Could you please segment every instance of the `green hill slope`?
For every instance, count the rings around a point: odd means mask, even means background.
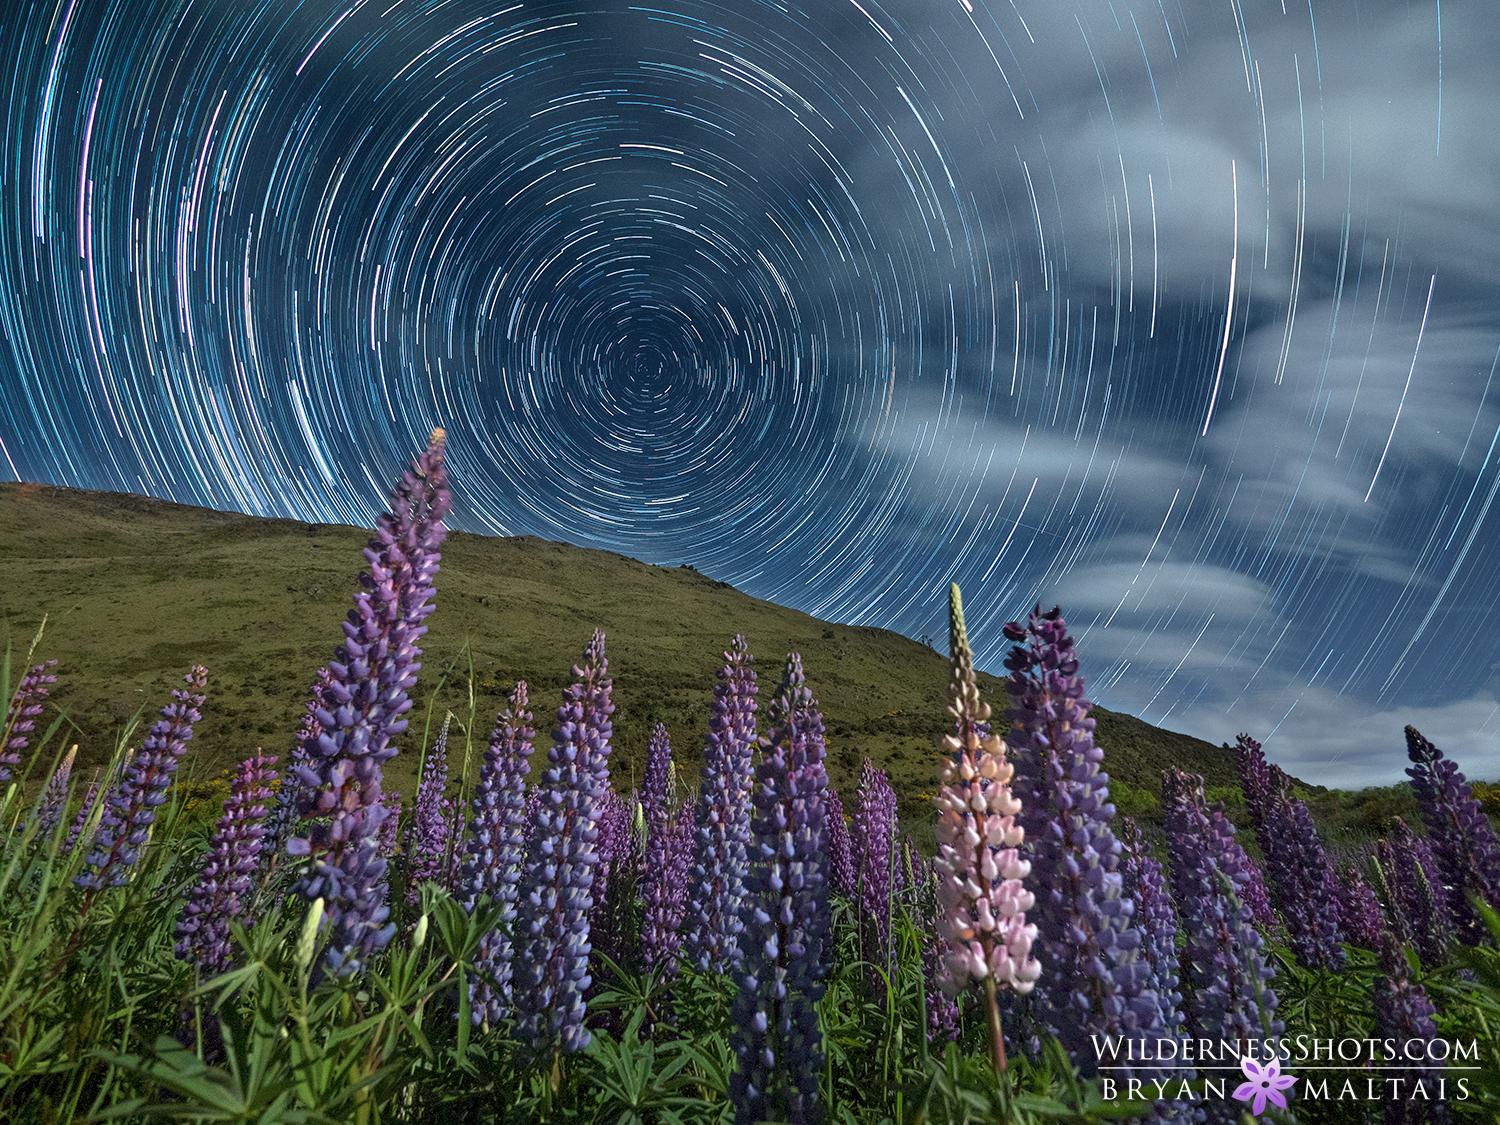
[[[748,595],[686,567],[662,568],[613,553],[540,540],[450,533],[443,554],[411,724],[389,774],[397,787],[411,793],[426,711],[433,704],[433,733],[446,710],[470,722],[469,669],[473,666],[475,764],[514,680],[528,680],[540,746],[545,748],[557,705],[594,626],[605,630],[616,705],[612,769],[618,788],[629,789],[642,772],[650,728],[665,722],[686,781],[696,782],[717,669],[734,633],[743,632],[757,658],[763,709],[777,686],[786,652],[798,650],[827,724],[830,778],[851,796],[865,755],[889,772],[907,825],[927,819],[939,737],[946,729],[946,657],[891,630],[833,624]],[[45,613],[47,624],[39,656],[59,659],[54,698],[68,706],[81,766],[89,770],[107,757],[122,723],[144,705],[148,724],[195,661],[210,668],[208,701],[189,754],[198,777],[211,775],[257,748],[285,756],[315,670],[331,658],[365,564],[366,528],[247,517],[126,494],[0,483],[0,616],[18,663]],[[1205,775],[1209,787],[1236,782],[1231,751],[1096,707],[1097,738],[1112,778],[1158,793],[1161,768],[1173,764]],[[981,690],[999,716],[1006,706],[1003,680],[981,673]],[[465,736],[456,726],[450,737],[452,769],[462,769]],[[434,698],[444,666],[459,664]]]

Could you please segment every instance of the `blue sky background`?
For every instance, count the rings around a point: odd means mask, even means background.
[[[961,583],[979,665],[1001,672],[1003,623],[1038,603],[1063,606],[1095,701],[1219,743],[1248,730],[1292,773],[1328,785],[1387,784],[1403,777],[1405,724],[1413,723],[1475,777],[1500,778],[1500,584],[1497,580],[1500,403],[1500,36],[1489,3],[1117,0],[494,3],[448,0],[277,3],[48,0],[5,18],[5,136],[0,178],[0,475],[308,520],[372,524],[387,484],[437,423],[449,429],[457,529],[558,539],[701,570],[751,593],[828,618],[944,639],[947,583]]]

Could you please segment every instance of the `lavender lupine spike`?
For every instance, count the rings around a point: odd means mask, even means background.
[[[507,709],[499,714],[480,771],[472,803],[472,832],[464,863],[462,904],[472,914],[482,894],[504,907],[496,926],[484,934],[475,957],[476,966],[488,972],[496,982],[471,979],[471,1018],[475,1024],[498,1022],[511,1009],[512,947],[511,933],[524,854],[525,780],[535,737],[525,681],[516,681]]]
[[[755,774],[750,858],[741,963],[736,975],[738,990],[733,1005],[731,1044],[739,1061],[729,1087],[737,1125],[772,1120],[804,1125],[821,1122],[824,1111],[817,1094],[824,1053],[815,1006],[822,996],[829,967],[827,862],[825,827],[827,781],[823,719],[805,681],[799,653],[789,653],[780,688],[767,714],[772,735],[761,742],[763,758]]]
[[[1472,944],[1479,944],[1488,932],[1468,898],[1472,894],[1500,910],[1500,839],[1458,767],[1412,726],[1406,726],[1405,733],[1412,766],[1406,770],[1419,803],[1428,839],[1445,885],[1453,888],[1449,903],[1455,923],[1463,937]]]
[[[592,903],[589,920],[590,941],[592,952],[606,956],[622,965],[625,958],[622,939],[627,926],[616,925],[626,919],[615,917],[634,905],[635,883],[631,880],[642,872],[625,872],[624,867],[635,859],[630,847],[632,809],[611,785],[606,788],[595,810],[596,838],[596,862],[593,870]],[[628,891],[630,903],[623,902],[627,883],[631,884]]]
[[[1447,897],[1441,882],[1442,875],[1427,841],[1417,836],[1401,817],[1395,817],[1391,837],[1380,842],[1378,849],[1384,866],[1391,876],[1391,890],[1410,929],[1406,939],[1414,943],[1423,961],[1432,966],[1446,963],[1453,924]]]
[[[1318,836],[1310,813],[1304,801],[1290,796],[1288,780],[1279,768],[1268,765],[1259,742],[1242,732],[1237,739],[1236,760],[1248,808],[1266,863],[1266,872],[1277,893],[1290,946],[1300,965],[1337,971],[1346,963],[1338,907],[1336,874]]]
[[[1342,871],[1339,885],[1341,917],[1345,920],[1346,939],[1365,947],[1374,949],[1378,940],[1381,924],[1380,906],[1375,894],[1357,867],[1349,866]]]
[[[1261,867],[1247,855],[1246,859],[1247,879],[1242,896],[1245,904],[1250,908],[1252,916],[1257,925],[1263,928],[1269,928],[1275,925],[1276,919]]]
[[[84,795],[82,804],[69,831],[62,850],[63,855],[72,852],[75,847],[80,845],[80,838],[85,829],[99,792],[101,783],[99,776],[100,771],[97,769]],[[91,847],[94,838],[92,834],[86,839],[82,840],[82,847]]]
[[[873,970],[882,969],[888,978],[894,971],[894,959],[890,933],[892,898],[895,892],[892,863],[897,837],[897,800],[885,773],[867,757],[864,762],[850,839],[858,873],[856,877],[862,890],[860,905],[863,959],[872,967],[867,983],[871,990],[881,996],[885,996],[885,983]]]
[[[451,717],[450,713],[444,718],[436,744],[427,756],[413,809],[407,840],[410,869],[406,898],[408,906],[417,904],[419,885],[425,881],[434,881],[451,890],[450,852],[453,803],[446,795],[448,780],[447,743]]]
[[[943,987],[946,958],[955,951],[942,926],[937,874],[933,872],[918,884],[918,912],[933,939],[922,942],[922,959],[927,1017],[926,1033],[930,1043],[940,1039],[957,1040],[960,1012],[955,1000]]]
[[[1234,841],[1235,827],[1224,818],[1221,804],[1208,811],[1204,806],[1202,778],[1174,770],[1164,771],[1162,795],[1172,894],[1188,944],[1180,957],[1187,987],[1184,1011],[1187,1034],[1192,1037],[1232,1041],[1257,1040],[1282,1034],[1283,1024],[1273,1016],[1278,999],[1270,986],[1275,971],[1260,956],[1263,942],[1241,897],[1248,876],[1243,849]],[[1211,1120],[1231,1125],[1238,1117],[1228,1102],[1202,1103]]]
[[[257,756],[243,761],[232,780],[224,811],[216,826],[206,864],[175,929],[177,957],[193,962],[201,979],[209,979],[227,971],[231,963],[230,923],[239,917],[252,886],[252,874],[258,863],[267,803],[272,795],[271,783],[276,781],[275,756],[261,757],[258,749]]]
[[[830,891],[851,899],[857,894],[858,882],[849,827],[845,820],[842,802],[837,790],[831,784],[828,791],[827,833],[830,870]]]
[[[1025,832],[1015,820],[1022,808],[1008,786],[1013,774],[1004,743],[988,728],[989,707],[979,696],[971,649],[967,640],[959,586],[950,585],[950,712],[957,734],[945,736],[939,788],[932,801],[937,811],[935,870],[939,879],[940,933],[953,949],[945,958],[942,989],[954,997],[972,981],[982,982],[986,995],[991,1060],[998,1072],[1007,1067],[996,989],[1005,985],[1022,995],[1031,991],[1043,968],[1031,954],[1038,928],[1026,922],[1025,912],[1034,905],[1034,894],[1021,885],[1031,865],[1018,854]]]
[[[380,857],[386,860],[393,858],[399,852],[399,827],[403,806],[403,801],[400,792],[386,791],[381,793],[380,804],[386,814],[375,837],[377,851]]]
[[[47,838],[60,823],[66,807],[68,794],[68,782],[78,749],[76,743],[68,752],[52,774],[39,800],[37,809],[38,825],[38,838]]]
[[[78,875],[74,882],[90,891],[84,909],[91,903],[95,892],[107,886],[123,886],[153,823],[156,809],[167,800],[165,794],[193,732],[192,726],[201,717],[198,708],[204,704],[208,672],[205,667],[195,664],[185,678],[188,688],[173,690],[174,703],[167,703],[117,787],[108,795],[106,808],[86,862],[95,870]]]
[[[518,902],[514,988],[518,1037],[534,1062],[583,1049],[592,1038],[583,1025],[590,953],[589,924],[597,839],[596,811],[609,784],[608,771],[613,706],[602,632],[596,630],[586,652],[584,664],[573,669],[578,681],[566,690],[548,755],[549,767],[540,781],[541,802],[521,884],[527,891]]]
[[[718,674],[695,819],[697,825],[692,862],[692,891],[684,924],[684,951],[690,963],[702,970],[724,974],[740,963],[740,939],[750,836],[749,821],[752,757],[755,746],[756,676],[750,665],[754,662],[743,635],[736,635]]]
[[[681,813],[671,807],[672,760],[668,733],[664,724],[657,723],[651,735],[641,797],[647,828],[642,945],[643,959],[648,967],[663,967],[669,975],[675,975],[677,954],[680,948],[680,928],[686,908],[688,855],[682,850]],[[684,814],[691,817],[690,808]]]
[[[287,851],[300,861],[301,876],[294,889],[308,901],[322,897],[331,935],[326,955],[327,969],[339,977],[353,973],[385,946],[394,932],[386,902],[387,859],[380,854],[380,831],[389,814],[382,800],[382,766],[398,752],[390,740],[408,728],[402,716],[413,705],[407,695],[416,681],[420,652],[417,642],[428,628],[422,623],[435,608],[431,603],[445,529],[441,520],[451,505],[444,461],[445,433],[435,428],[428,445],[390,495],[391,511],[378,518],[377,534],[364,553],[370,567],[343,629],[346,639],[329,666],[333,678],[326,691],[332,705],[319,709],[316,716],[324,729],[318,739],[315,763],[298,768],[298,779],[305,787],[301,814],[317,820],[287,842]]]
[[[1151,986],[1151,969],[1139,956],[1141,933],[1132,922],[1134,904],[1124,892],[1119,863],[1121,848],[1109,825],[1116,809],[1108,801],[1108,775],[1100,769],[1104,753],[1093,744],[1091,719],[1073,641],[1058,608],[1042,613],[1039,605],[1025,626],[1010,622],[1003,631],[1015,644],[1005,662],[1009,676],[1011,735],[1016,757],[1042,764],[1029,772],[1031,796],[1023,818],[1037,901],[1034,917],[1049,978],[1036,1003],[1037,1014],[1091,1077],[1100,1063],[1092,1037],[1155,1037],[1161,1033],[1161,1002]],[[1159,1068],[1146,1066],[1120,1071],[1121,1078],[1167,1077]]]
[[[1379,935],[1377,950],[1379,972],[1375,977],[1374,1000],[1377,1033],[1389,1043],[1393,1041],[1401,1051],[1411,1039],[1429,1043],[1438,1037],[1434,1006],[1422,986],[1410,980],[1410,967],[1396,937],[1386,928]],[[1387,1121],[1428,1120],[1427,1114],[1406,1112],[1411,1108],[1408,1103],[1398,1101],[1388,1103]],[[1425,1067],[1413,1068],[1412,1079],[1425,1080],[1434,1089],[1443,1072],[1443,1063],[1429,1061]]]
[[[11,701],[4,727],[0,729],[0,784],[9,781],[12,776],[12,768],[20,764],[20,752],[29,745],[28,735],[33,731],[36,717],[43,712],[42,700],[48,695],[48,685],[56,683],[57,676],[47,674],[47,669],[56,665],[58,660],[52,660],[32,666],[23,677]]]

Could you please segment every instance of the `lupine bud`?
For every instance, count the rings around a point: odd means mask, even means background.
[[[307,969],[312,961],[317,935],[321,925],[326,903],[322,897],[317,897],[310,906],[294,953],[294,961],[298,968]]]
[[[527,710],[527,683],[518,680],[509,698],[509,707],[498,715],[472,799],[473,819],[463,878],[463,905],[471,914],[484,893],[504,908],[495,927],[482,936],[475,960],[476,966],[491,973],[497,985],[478,979],[471,980],[471,1017],[474,1023],[497,1022],[510,1010],[513,944],[511,933],[524,854],[525,780],[533,747],[532,713]]]
[[[205,867],[192,891],[182,919],[176,924],[176,955],[194,963],[200,978],[207,979],[227,971],[231,964],[230,923],[240,917],[252,884],[251,876],[257,865],[263,831],[261,824],[276,776],[275,757],[257,756],[242,762],[231,782],[231,789],[224,811],[215,829]]]
[[[429,921],[427,913],[423,913],[420,917],[414,929],[412,940],[412,948],[414,951],[419,950],[424,943],[427,935]]]
[[[1034,916],[1049,980],[1034,999],[1035,1012],[1091,1077],[1099,1062],[1090,1037],[1158,1037],[1162,1026],[1161,1001],[1151,986],[1151,967],[1139,957],[1141,933],[1132,922],[1134,904],[1124,893],[1119,865],[1121,847],[1109,826],[1116,809],[1108,801],[1108,775],[1100,770],[1104,754],[1092,741],[1093,728],[1073,641],[1058,608],[1042,614],[1039,605],[1025,626],[1007,624],[1005,634],[1018,642],[1008,655],[1011,737],[1016,758],[1029,761],[1024,827],[1038,902]],[[1118,1073],[1124,1079],[1166,1077],[1157,1067],[1131,1067]]]
[[[1415,764],[1406,770],[1419,803],[1431,848],[1445,885],[1454,889],[1449,899],[1454,921],[1465,941],[1478,945],[1488,932],[1467,898],[1473,893],[1492,906],[1500,908],[1500,840],[1458,767],[1412,726],[1405,727],[1409,756]]]
[[[36,717],[43,712],[42,701],[48,693],[48,685],[56,683],[56,676],[46,674],[47,669],[58,664],[55,659],[34,666],[24,675],[11,701],[4,727],[0,729],[0,784],[12,778],[12,768],[20,764],[20,752],[29,744],[28,734],[33,731]]]
[[[1301,965],[1337,971],[1345,964],[1335,873],[1318,836],[1306,803],[1289,795],[1289,781],[1279,769],[1268,765],[1259,742],[1243,733],[1238,736],[1236,759],[1246,800],[1266,862],[1266,871],[1277,892],[1290,947]],[[1252,911],[1257,907],[1253,891],[1248,890]]]
[[[384,763],[398,753],[390,740],[407,729],[403,715],[412,705],[408,695],[419,669],[417,640],[425,633],[440,559],[439,548],[447,532],[441,521],[450,504],[444,460],[444,432],[435,428],[428,444],[390,496],[391,512],[382,515],[364,556],[371,566],[343,628],[346,638],[329,667],[333,678],[326,691],[335,706],[320,709],[316,717],[323,727],[300,813],[314,822],[287,843],[288,853],[299,858],[302,872],[295,890],[308,900],[322,896],[333,932],[326,955],[329,971],[342,976],[358,971],[366,959],[383,949],[394,932],[385,902],[387,861],[380,853],[380,830],[388,815],[381,788]]]
[[[719,672],[701,776],[692,864],[693,891],[689,898],[684,927],[684,951],[690,963],[703,970],[724,974],[739,963],[748,846],[752,756],[755,745],[756,678],[745,638],[737,634]]]
[[[173,690],[174,702],[165,706],[117,788],[111,792],[87,862],[96,870],[79,875],[74,882],[90,891],[86,904],[92,901],[93,894],[104,887],[121,885],[128,879],[128,869],[137,861],[139,848],[145,844],[157,808],[166,801],[165,792],[192,737],[192,725],[199,720],[207,681],[207,669],[196,664],[184,679],[190,688]]]
[[[596,810],[609,784],[608,769],[613,707],[602,633],[596,629],[581,667],[574,666],[577,681],[567,689],[548,755],[549,766],[540,783],[541,805],[521,884],[530,890],[520,898],[516,923],[515,996],[517,1032],[528,1058],[536,1061],[558,1052],[569,1053],[586,1048],[592,1037],[583,1025],[590,953],[589,924],[597,839]]]
[[[824,1057],[815,1006],[823,993],[829,958],[827,949],[828,893],[826,884],[824,727],[815,699],[805,685],[800,654],[790,653],[769,716],[772,737],[762,741],[763,759],[756,772],[745,924],[730,1043],[739,1062],[730,1079],[730,1099],[735,1107],[737,1125],[772,1119],[798,1124],[821,1122],[824,1110],[818,1100],[818,1079]]]

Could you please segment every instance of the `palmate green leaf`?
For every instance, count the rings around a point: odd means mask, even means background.
[[[601,1096],[594,1120],[622,1123],[681,1122],[679,1110],[713,1107],[711,1102],[684,1092],[702,1080],[684,1070],[692,1061],[708,1062],[695,1054],[686,1041],[679,1040],[663,1046],[639,1039],[639,1029],[646,1015],[645,1008],[636,1008],[618,1042],[605,1031],[596,1031],[584,1053],[586,1061],[583,1082],[595,1085]]]
[[[237,1073],[209,1065],[168,1035],[158,1037],[149,1056],[96,1051],[91,1055],[122,1071],[138,1075],[175,1093],[184,1101],[149,1105],[145,1099],[135,1099],[99,1111],[87,1120],[102,1121],[145,1115],[150,1118],[210,1122],[258,1122],[264,1125],[332,1125],[332,1118],[292,1105],[297,1080],[288,1074],[273,1080],[257,1081],[247,1091]]]

